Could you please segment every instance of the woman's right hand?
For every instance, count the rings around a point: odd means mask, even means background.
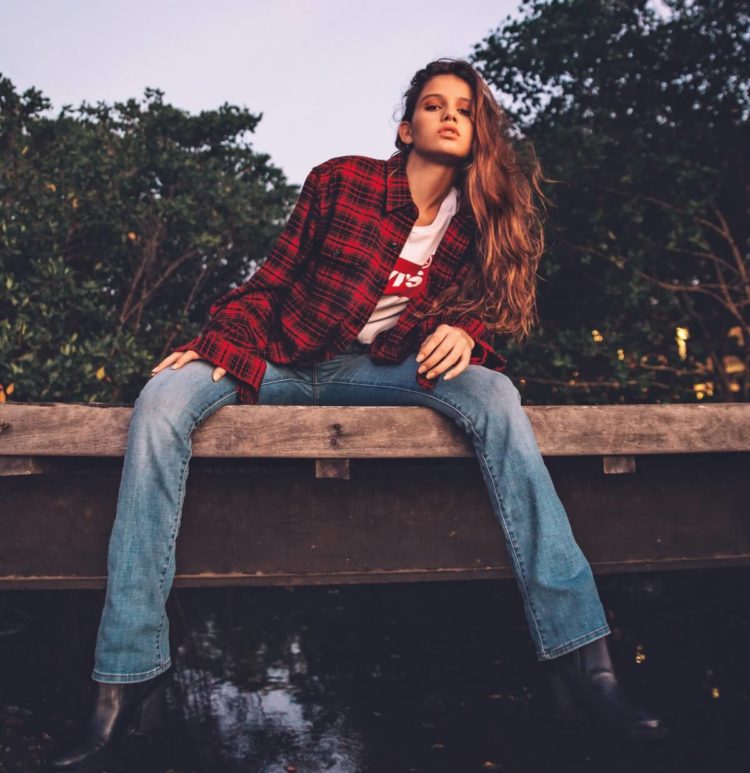
[[[187,350],[183,352],[173,352],[152,369],[151,376],[155,375],[165,368],[171,365],[171,369],[178,369],[192,360],[203,359],[198,353],[193,350]],[[226,370],[220,367],[216,367],[213,371],[212,376],[213,381],[216,382],[226,374]]]

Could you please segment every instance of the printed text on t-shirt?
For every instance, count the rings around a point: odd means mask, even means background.
[[[389,279],[383,294],[388,295],[397,295],[412,298],[423,293],[426,287],[428,270],[432,262],[433,255],[430,255],[426,262],[422,265],[410,261],[400,256],[390,274]]]

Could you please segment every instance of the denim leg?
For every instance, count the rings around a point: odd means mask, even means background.
[[[521,592],[530,632],[539,660],[552,659],[610,633],[589,564],[572,535],[568,518],[542,458],[533,430],[522,406],[520,393],[505,374],[472,364],[457,377],[446,382],[441,376],[431,390],[424,389],[414,380],[418,365],[413,354],[400,364],[376,366],[366,353],[346,359],[335,359],[317,366],[321,405],[420,405],[430,407],[453,419],[471,438],[493,511],[502,528],[515,577]]]
[[[148,381],[137,398],[131,419],[115,517],[109,543],[107,564],[108,576],[105,600],[97,638],[92,678],[101,682],[119,683],[145,681],[168,669],[171,664],[169,648],[169,622],[165,607],[175,574],[175,546],[180,525],[192,447],[191,435],[195,427],[221,407],[237,402],[236,381],[229,373],[217,382],[212,381],[214,366],[205,360],[196,360],[176,370],[164,369]],[[311,389],[306,382],[306,373],[269,364],[261,388],[262,402],[288,404],[311,402]]]
[[[213,366],[204,360],[191,362],[177,370],[164,369],[148,381],[137,398],[131,418],[115,519],[110,537],[107,562],[108,578],[104,605],[97,638],[92,678],[101,682],[119,683],[145,681],[168,669],[171,664],[169,649],[169,623],[165,608],[175,571],[175,544],[179,527],[192,448],[191,435],[193,428],[221,407],[236,402],[236,382],[228,374],[215,383],[211,377]]]

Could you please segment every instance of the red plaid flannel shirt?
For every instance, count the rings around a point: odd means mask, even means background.
[[[238,402],[256,404],[267,363],[307,365],[329,359],[346,349],[362,329],[382,295],[390,273],[419,213],[411,197],[403,153],[399,152],[386,160],[353,155],[333,158],[313,168],[306,179],[293,212],[267,259],[247,281],[218,298],[210,308],[210,319],[200,335],[174,351],[192,350],[238,379]],[[441,322],[464,329],[475,343],[470,362],[502,371],[507,360],[493,350],[492,337],[478,317],[451,313],[419,319],[416,312],[426,309],[431,299],[448,286],[461,282],[468,268],[476,227],[467,199],[462,199],[435,253],[425,294],[410,300],[395,326],[376,335],[368,353],[375,363],[397,363],[418,350],[425,339]],[[429,390],[435,383],[415,371],[416,382]]]

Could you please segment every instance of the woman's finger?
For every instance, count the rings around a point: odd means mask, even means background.
[[[212,374],[212,378],[215,383],[222,378],[226,374],[226,370],[220,367],[216,367]]]
[[[444,380],[448,380],[457,376],[467,368],[470,362],[471,356],[471,349],[466,349],[462,354],[459,363],[450,370],[444,375]]]
[[[434,334],[430,334],[423,342],[421,345],[416,358],[417,363],[421,363],[432,354],[433,350],[437,347],[439,341]]]
[[[425,360],[434,354],[437,347],[443,342],[450,331],[450,327],[445,325],[441,325],[422,342],[416,358],[417,363],[423,363],[423,370],[425,365],[429,367]],[[439,357],[432,361],[438,361]]]
[[[156,366],[151,370],[151,374],[155,374],[159,372],[170,365],[178,359],[182,353],[180,352],[173,352],[165,358]]]
[[[461,359],[462,350],[461,346],[456,345],[436,364],[427,372],[426,377],[429,379],[436,378]]]
[[[191,361],[195,359],[200,359],[200,355],[192,350],[188,350],[181,353],[177,353],[181,355],[177,360],[171,367],[171,369],[178,369]]]
[[[454,334],[450,328],[442,329],[439,328],[430,338],[426,340],[417,358],[417,362],[421,363],[417,373],[422,373],[431,369],[444,359],[446,355],[453,350],[459,340],[458,336]],[[420,361],[420,356],[423,352],[425,355]]]

